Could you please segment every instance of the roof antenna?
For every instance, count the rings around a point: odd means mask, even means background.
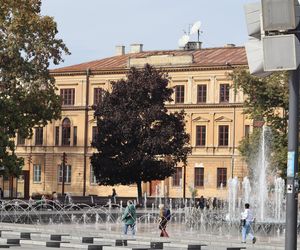
[[[190,30],[190,35],[196,34],[197,32],[198,38],[198,42],[200,42],[200,33],[202,33],[202,31],[200,31],[201,23],[201,21],[196,21],[193,25],[191,29]]]

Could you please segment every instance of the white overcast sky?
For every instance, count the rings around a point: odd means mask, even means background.
[[[178,48],[178,39],[184,34],[182,30],[187,30],[194,22],[199,20],[203,23],[201,28],[202,32],[200,39],[203,43],[203,47],[217,47],[222,46],[228,43],[233,43],[237,45],[244,45],[247,37],[243,5],[246,3],[253,2],[253,0],[42,0],[42,11],[43,15],[53,16],[58,24],[59,33],[59,37],[63,39],[72,53],[70,56],[65,56],[65,62],[59,65],[59,67],[66,66],[103,58],[113,56],[115,52],[115,45],[125,45],[127,52],[131,43],[144,43],[144,50],[165,50]],[[192,38],[196,39],[196,35]]]

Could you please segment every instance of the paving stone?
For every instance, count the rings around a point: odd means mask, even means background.
[[[0,237],[2,237],[2,232],[11,232],[13,230],[0,230]]]

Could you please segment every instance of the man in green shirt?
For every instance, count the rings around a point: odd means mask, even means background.
[[[132,231],[132,235],[135,235],[135,231],[136,215],[136,209],[134,204],[129,200],[127,203],[127,207],[126,207],[124,212],[122,216],[122,220],[124,223],[124,234],[126,235],[129,227]]]

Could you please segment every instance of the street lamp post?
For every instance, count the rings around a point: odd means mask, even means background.
[[[288,135],[288,154],[287,175],[286,214],[286,218],[285,245],[287,250],[293,250],[297,249],[297,230],[298,190],[298,146],[299,120],[298,116],[299,98],[299,76],[300,70],[298,66],[298,69],[294,71],[290,71],[289,84],[289,112]]]
[[[65,173],[66,159],[67,161],[66,157],[66,153],[64,151],[62,159],[62,196],[64,196],[65,192]]]
[[[250,73],[257,76],[265,76],[277,71],[289,70],[289,112],[288,135],[288,151],[287,174],[286,201],[286,216],[285,247],[286,250],[297,250],[297,227],[298,193],[299,189],[298,178],[298,159],[299,123],[298,113],[299,105],[299,76],[300,72],[299,65],[300,64],[299,19],[300,9],[299,2],[295,0],[262,0],[258,2],[245,5],[245,10],[248,33],[252,38],[246,45],[247,56]]]

